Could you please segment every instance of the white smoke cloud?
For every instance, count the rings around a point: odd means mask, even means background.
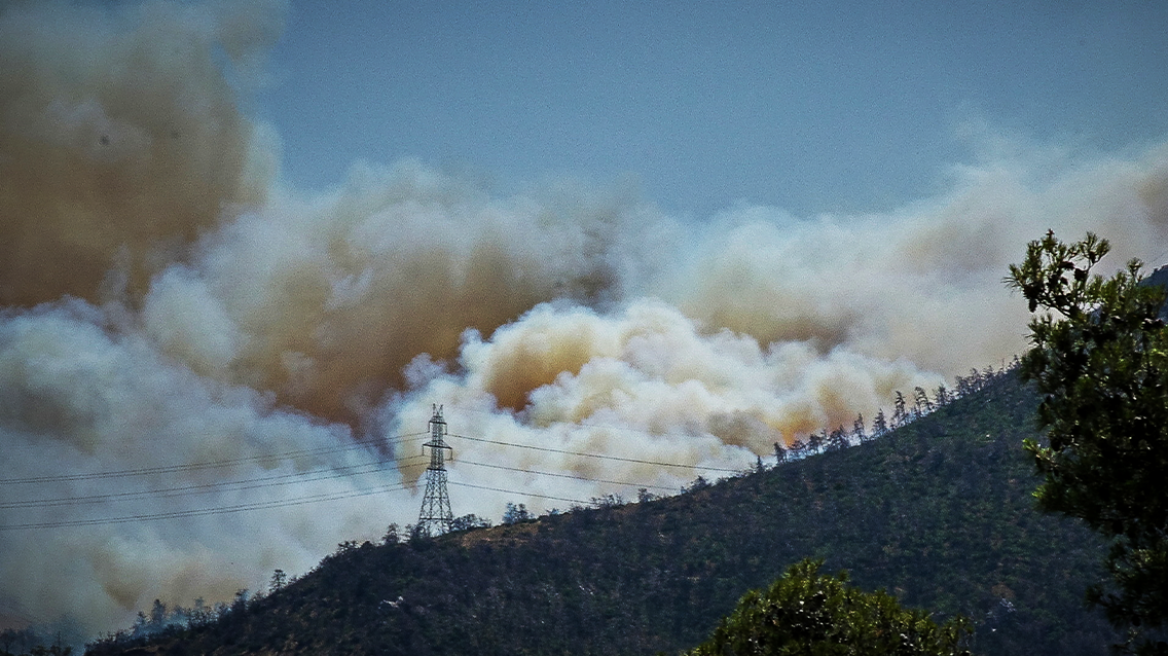
[[[595,309],[571,302],[543,303],[487,336],[475,330],[465,333],[451,374],[426,359],[418,361],[407,391],[386,409],[402,425],[421,425],[432,403],[445,403],[463,433],[492,441],[454,441],[456,451],[451,480],[517,490],[516,471],[483,469],[482,464],[512,463],[518,469],[575,473],[588,478],[672,487],[722,468],[739,468],[771,450],[771,444],[852,422],[860,412],[870,419],[879,407],[889,411],[895,390],[929,389],[976,366],[1000,365],[1025,348],[1026,305],[1006,292],[1002,280],[1009,263],[1021,257],[1026,243],[1052,227],[1070,239],[1092,230],[1113,238],[1115,266],[1135,256],[1161,263],[1168,252],[1164,231],[1168,228],[1168,144],[1158,144],[1124,158],[1072,157],[1039,149],[956,169],[951,190],[888,214],[801,219],[774,208],[742,205],[695,226],[670,223],[669,239],[651,274],[637,278],[619,302]],[[527,474],[523,488],[543,495],[585,499],[613,490],[630,496],[636,485],[596,485]],[[565,453],[617,453],[634,460],[685,464],[690,470],[569,455]],[[475,492],[476,503],[500,512],[509,495]],[[534,495],[525,501],[536,508],[563,505]],[[500,446],[497,442],[537,446],[545,450]]]
[[[998,142],[981,162],[953,169],[950,188],[887,214],[796,217],[772,207],[739,205],[701,222],[668,216],[635,194],[559,183],[500,198],[469,182],[406,160],[387,167],[359,163],[336,189],[310,195],[275,183],[276,137],[240,110],[280,24],[280,5],[264,2],[199,5],[148,1],[113,11],[63,4],[0,4],[0,404],[0,443],[6,464],[0,494],[0,604],[48,620],[67,613],[93,632],[124,626],[156,597],[171,603],[229,599],[238,588],[259,586],[275,568],[302,573],[341,540],[376,538],[391,520],[403,524],[417,516],[420,442],[384,439],[425,430],[432,404],[444,404],[455,450],[450,473],[454,510],[498,519],[506,501],[559,508],[603,494],[672,491],[695,478],[744,468],[782,442],[889,408],[892,395],[1007,359],[1024,348],[1025,307],[1001,285],[1006,266],[1049,227],[1072,239],[1091,229],[1113,240],[1117,262],[1131,256],[1162,259],[1168,222],[1168,142],[1108,157]],[[92,520],[280,502],[315,495],[334,500],[226,514],[81,525]],[[127,471],[139,475],[87,478],[80,474]],[[16,530],[23,524],[74,525]]]
[[[465,334],[457,374],[429,368],[430,378],[390,408],[402,424],[418,425],[425,420],[425,400],[445,403],[448,417],[468,439],[452,438],[455,449],[451,480],[514,490],[525,473],[484,467],[490,465],[628,483],[617,485],[528,475],[524,488],[541,495],[585,501],[608,492],[634,497],[639,486],[674,491],[697,476],[719,477],[752,464],[756,454],[771,453],[774,442],[785,442],[827,426],[852,423],[859,407],[867,410],[885,402],[896,389],[938,385],[940,376],[916,371],[908,362],[886,362],[839,350],[823,354],[804,341],[763,346],[752,337],[723,330],[706,332],[675,308],[658,300],[636,299],[621,310],[603,314],[574,305],[542,304],[485,340],[473,330]],[[477,505],[500,511],[508,495],[476,496]],[[534,496],[524,501],[536,508],[563,506]],[[580,454],[617,454],[618,460]]]
[[[275,406],[271,394],[213,382],[161,354],[143,333],[111,325],[101,310],[81,301],[66,301],[7,317],[0,324],[0,433],[4,448],[4,530],[0,531],[0,582],[26,613],[49,619],[63,612],[86,620],[91,628],[117,626],[157,596],[190,603],[197,596],[227,600],[240,587],[256,588],[266,571],[283,565],[294,571],[307,568],[342,535],[376,537],[376,528],[365,521],[380,504],[369,496],[331,502],[330,511],[305,520],[303,509],[295,507],[167,521],[84,525],[88,521],[157,514],[200,508],[276,502],[317,494],[339,495],[399,483],[394,467],[376,467],[385,457],[353,442],[349,429]],[[294,486],[278,485],[284,475],[311,472]],[[64,528],[20,529],[23,524],[83,524]],[[85,478],[81,473],[134,472],[110,478]],[[359,475],[313,480],[318,476],[340,471]],[[229,483],[252,480],[250,488]]]

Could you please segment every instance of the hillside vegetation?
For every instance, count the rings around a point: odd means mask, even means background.
[[[1116,637],[1103,619],[1083,606],[1084,589],[1101,578],[1102,542],[1078,523],[1036,512],[1031,494],[1038,482],[1020,444],[1034,433],[1035,394],[1004,374],[982,389],[867,444],[797,460],[671,498],[611,508],[582,510],[496,528],[472,530],[400,544],[345,546],[304,577],[253,603],[239,603],[217,621],[186,629],[172,628],[148,642],[120,640],[91,646],[91,654],[231,654],[631,654],[676,653],[702,643],[747,590],[764,588],[805,556],[825,561],[825,571],[848,570],[856,588],[887,591],[903,605],[935,611],[939,620],[960,613],[972,619],[976,628],[969,645],[975,654],[1104,654]]]

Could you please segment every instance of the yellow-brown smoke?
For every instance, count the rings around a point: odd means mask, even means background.
[[[112,16],[109,11],[51,3],[5,3],[0,28],[0,205],[5,234],[0,243],[0,304],[28,306],[67,294],[95,300],[111,270],[122,274],[135,292],[142,292],[150,274],[169,262],[202,231],[213,228],[226,210],[263,200],[267,185],[262,164],[252,158],[253,123],[239,111],[238,95],[215,60],[213,46],[220,43],[240,71],[279,31],[278,16],[263,16],[255,9],[213,15],[203,8],[149,2]]]
[[[461,333],[470,328],[488,332],[514,319],[539,302],[559,298],[595,303],[623,295],[621,261],[636,244],[620,243],[646,210],[575,192],[546,191],[548,198],[493,199],[463,183],[406,161],[387,170],[359,166],[341,189],[306,203],[281,198],[204,238],[191,264],[166,270],[156,280],[145,300],[145,327],[167,351],[206,375],[276,392],[280,400],[328,419],[359,422],[389,389],[400,387],[402,368],[420,352],[443,358],[456,355]],[[186,321],[190,313],[215,317],[215,321]]]

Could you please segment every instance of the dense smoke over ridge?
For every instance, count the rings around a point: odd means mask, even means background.
[[[195,5],[149,2],[112,12],[58,4],[0,3],[0,438],[6,466],[0,488],[0,605],[46,620],[68,613],[93,631],[117,628],[157,597],[169,602],[228,599],[240,587],[258,588],[274,568],[303,572],[342,539],[376,539],[389,522],[409,523],[417,513],[418,442],[392,438],[424,430],[434,402],[445,404],[452,432],[495,442],[457,441],[450,474],[455,511],[497,518],[507,500],[543,508],[604,493],[634,494],[639,485],[675,489],[707,471],[570,455],[604,452],[634,460],[726,469],[742,468],[781,442],[888,408],[894,391],[936,385],[975,366],[998,363],[1024,348],[1025,307],[1000,284],[1007,264],[1048,227],[1071,239],[1090,229],[1112,239],[1118,257],[1157,258],[1168,227],[1168,143],[1118,157],[1077,158],[1041,147],[999,154],[953,171],[949,190],[885,215],[795,217],[775,208],[740,204],[699,222],[670,217],[633,193],[554,183],[504,197],[413,161],[355,165],[343,185],[311,194],[279,186],[274,137],[241,109],[280,26],[280,5],[260,2]],[[374,491],[388,492],[307,505],[181,519],[26,529],[13,525],[72,522]],[[635,483],[625,486],[491,469],[490,464]],[[514,490],[512,494],[467,490],[459,483]],[[85,478],[65,475],[130,471],[132,476]],[[525,450],[497,443],[540,445],[556,451]]]

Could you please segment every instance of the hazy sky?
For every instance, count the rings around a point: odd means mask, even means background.
[[[450,170],[479,175],[502,190],[564,174],[602,183],[632,178],[647,197],[670,211],[703,216],[740,200],[783,207],[797,213],[885,210],[943,187],[947,165],[976,158],[983,129],[1082,149],[1111,151],[1168,134],[1168,3],[1149,0],[1094,2],[1051,0],[932,2],[484,2],[361,0],[342,3],[293,3],[285,36],[275,51],[273,85],[261,97],[261,113],[277,125],[284,143],[284,175],[298,186],[322,187],[338,183],[355,158],[387,163],[407,155]]]

